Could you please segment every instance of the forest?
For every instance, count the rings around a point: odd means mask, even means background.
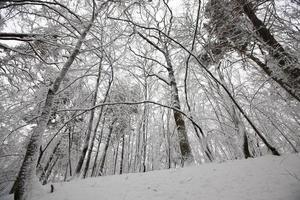
[[[300,0],[83,0],[0,0],[0,195],[12,193],[15,200],[29,200],[36,181],[43,184],[95,177],[176,168],[207,163],[258,157],[269,154],[277,156],[300,152]]]

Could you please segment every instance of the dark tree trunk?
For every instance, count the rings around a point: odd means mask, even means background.
[[[50,156],[44,168],[40,177],[40,181],[43,182],[46,178],[47,171],[49,170],[50,165],[52,162],[55,156],[57,156],[56,153],[61,142],[61,138],[57,143],[53,150],[53,151]]]
[[[249,148],[248,138],[246,133],[244,133],[243,140],[243,149],[244,155],[246,159],[253,156],[251,154]]]
[[[102,176],[103,174],[103,170],[106,158],[107,152],[110,142],[113,129],[113,126],[116,121],[115,119],[110,126],[109,128],[109,132],[107,137],[107,141],[105,146],[103,154],[100,165],[99,170],[99,176]]]
[[[177,130],[181,157],[181,163],[182,167],[183,165],[188,163],[192,163],[194,160],[191,149],[188,139],[185,123],[181,113],[175,110],[173,110],[174,118]],[[146,37],[140,33],[138,31],[138,35],[158,50],[164,55],[167,64],[167,68],[169,79],[169,84],[171,91],[171,96],[172,106],[177,109],[181,111],[178,89],[175,77],[174,72],[173,66],[170,58],[169,51],[167,45],[167,43],[164,43],[164,47],[163,49],[161,48],[151,41]],[[170,29],[169,28],[168,34],[170,33]]]
[[[168,167],[170,170],[171,166],[171,139],[170,124],[170,112],[172,111],[168,110],[167,113],[167,123],[166,127],[167,125],[166,130],[167,141],[168,151]]]
[[[49,178],[52,172],[54,167],[59,159],[59,156],[57,156],[54,161],[50,167],[46,172],[45,176],[42,183],[43,185],[47,184]]]
[[[141,172],[146,172],[146,159],[147,151],[146,153],[147,149],[147,110],[146,105],[144,105],[144,109],[142,123],[142,150],[141,148],[142,152],[142,159],[141,168],[142,166]]]
[[[124,156],[125,148],[124,150],[125,146],[125,134],[123,134],[122,137],[122,149],[121,153],[120,168],[120,174],[124,173],[123,172],[123,166],[124,160]]]
[[[179,140],[179,144],[182,158],[182,164],[183,166],[186,162],[189,163],[194,161],[193,156],[192,154],[190,145],[188,140],[186,128],[184,120],[180,112],[173,110],[174,118],[178,134]],[[181,110],[179,97],[177,84],[176,81],[172,64],[169,55],[168,51],[166,48],[165,57],[168,68],[168,73],[170,84],[173,107],[179,110]]]
[[[244,12],[251,22],[255,30],[259,35],[265,44],[268,45],[268,50],[270,54],[278,63],[278,65],[281,69],[281,74],[278,75],[278,72],[274,69],[269,68],[269,75],[282,86],[286,89],[289,94],[290,94],[300,102],[300,71],[299,64],[297,58],[293,56],[286,52],[282,45],[277,41],[270,31],[266,26],[256,15],[249,1],[247,0],[238,0],[238,1],[242,7]],[[282,74],[286,78],[281,78]]]
[[[72,166],[71,157],[72,141],[72,129],[70,126],[68,134],[68,142],[69,140],[68,147],[68,161],[69,171],[69,175],[72,176]]]

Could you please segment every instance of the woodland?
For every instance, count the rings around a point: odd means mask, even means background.
[[[300,151],[300,0],[294,0],[83,0],[0,0],[0,196],[11,192],[16,200],[29,200],[36,181],[43,185],[48,183],[69,181],[91,177],[140,172],[182,167],[229,160],[253,158],[268,154],[279,156]]]

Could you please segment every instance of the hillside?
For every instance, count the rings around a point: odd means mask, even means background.
[[[66,183],[56,183],[54,193],[50,193],[35,195],[34,199],[45,200],[94,200],[98,199],[105,200],[165,200],[169,199],[180,200],[216,200],[220,199],[225,200],[300,200],[300,158],[299,154],[291,154],[279,157],[267,156],[253,159],[229,161],[224,163],[215,163],[177,169],[163,170],[144,173],[127,174],[94,178],[90,178],[83,180],[77,180]],[[49,190],[49,185],[47,185],[45,190]]]

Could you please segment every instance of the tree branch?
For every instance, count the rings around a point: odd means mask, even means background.
[[[182,111],[181,110],[171,106],[166,105],[156,102],[148,100],[144,100],[146,101],[128,102],[111,102],[98,104],[92,107],[88,108],[81,108],[69,109],[65,109],[57,110],[57,112],[74,111],[82,111],[82,113],[90,111],[100,107],[107,106],[127,105],[131,105],[146,104],[152,104],[160,106],[166,108],[171,109],[175,111],[180,113],[188,119],[195,125],[197,126],[197,128],[201,129],[200,127],[192,118]]]

